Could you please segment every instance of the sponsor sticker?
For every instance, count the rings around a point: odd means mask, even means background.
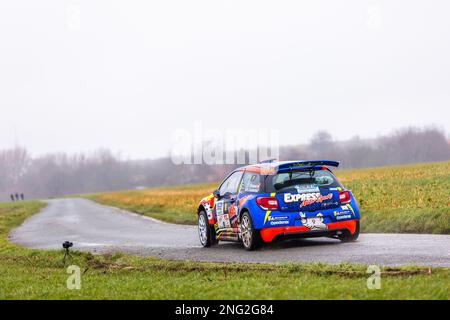
[[[278,225],[286,225],[290,223],[289,218],[289,216],[269,216],[267,220],[269,223],[269,224],[273,226]]]
[[[212,209],[209,203],[206,203],[203,205],[206,211],[208,219],[211,220],[212,218]]]
[[[270,221],[270,225],[274,226],[275,225],[284,225],[289,224],[289,221],[287,220],[281,220],[279,221]]]
[[[255,184],[251,184],[246,187],[245,186],[245,191],[248,192],[256,193],[259,192],[260,188],[260,184],[254,185]]]
[[[332,206],[336,206],[340,203],[336,202],[333,202],[329,203],[322,203],[321,206],[324,207]]]
[[[351,216],[350,214],[345,214],[347,215],[339,215],[335,218],[338,220],[348,219],[352,217]]]
[[[306,201],[316,199],[320,196],[320,193],[299,194],[297,194],[285,193],[284,196],[284,202],[287,203],[297,202],[302,201]]]
[[[336,216],[349,215],[350,215],[350,213],[348,209],[344,209],[347,211],[334,211],[333,215],[334,213],[334,216],[338,217]]]
[[[316,193],[298,194],[285,193],[284,196],[284,202],[287,203],[297,202],[301,201],[302,202],[300,206],[301,207],[306,206],[312,204],[316,202],[320,203],[326,200],[332,199],[334,194],[330,193],[326,195],[321,195],[320,193]]]
[[[228,214],[224,214],[219,216],[218,217],[218,225],[220,229],[225,228],[230,228],[231,226],[229,216]]]
[[[295,187],[297,191],[299,194],[304,193],[319,193],[320,191],[318,186],[316,185],[314,185],[310,184],[312,185],[298,185]]]
[[[287,216],[269,216],[268,219],[269,221],[282,220],[287,220],[290,218]]]
[[[216,204],[216,215],[219,216],[224,214],[224,202],[222,201],[218,201]]]
[[[311,230],[325,230],[329,227],[324,223],[324,219],[323,214],[319,213],[314,217],[311,217],[307,218],[305,214],[301,212],[300,211],[300,215],[301,221],[303,225]]]

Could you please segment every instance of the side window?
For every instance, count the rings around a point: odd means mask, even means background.
[[[232,174],[228,179],[224,181],[220,188],[220,195],[223,196],[228,193],[234,194],[237,193],[238,185],[240,182],[242,175],[242,171],[237,171]]]
[[[241,191],[245,192],[254,193],[258,193],[260,192],[261,182],[261,177],[258,173],[250,172],[245,172],[244,174],[243,181],[243,185]]]

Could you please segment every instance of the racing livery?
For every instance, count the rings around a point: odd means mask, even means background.
[[[230,173],[213,193],[201,200],[198,209],[198,227],[200,242],[205,247],[217,244],[219,240],[228,241],[240,241],[247,250],[252,250],[258,247],[262,242],[270,242],[277,239],[327,236],[345,241],[353,241],[358,238],[360,226],[360,212],[356,201],[351,191],[345,189],[328,167],[338,167],[340,162],[325,160],[315,160],[313,161],[291,161],[275,162],[269,161],[239,168]]]

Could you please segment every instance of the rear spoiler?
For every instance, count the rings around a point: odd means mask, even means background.
[[[340,162],[336,161],[326,160],[316,160],[314,161],[301,161],[282,164],[278,167],[278,171],[280,172],[285,171],[300,170],[309,169],[313,168],[317,166],[329,166],[338,167],[340,163]]]

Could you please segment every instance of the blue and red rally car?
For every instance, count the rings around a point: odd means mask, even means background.
[[[326,160],[316,161],[291,161],[275,162],[269,161],[236,169],[227,176],[218,188],[209,196],[201,200],[198,209],[198,227],[200,242],[205,247],[217,244],[219,240],[228,241],[241,241],[247,250],[252,250],[256,248],[263,242],[271,242],[276,239],[292,238],[317,237],[323,236],[337,238],[343,241],[353,241],[358,238],[360,227],[360,212],[356,201],[351,191],[345,189],[328,167],[338,167],[339,162]]]

